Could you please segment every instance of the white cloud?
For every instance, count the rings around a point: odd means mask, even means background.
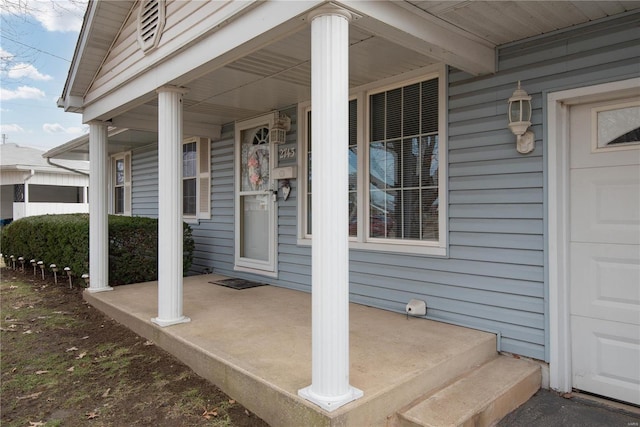
[[[72,32],[78,32],[81,28],[87,0],[0,0],[1,9],[1,13],[8,13],[20,16],[29,15],[36,19],[47,31]]]
[[[24,132],[24,129],[20,126],[16,124],[0,124],[0,132],[3,133],[15,133]]]
[[[66,128],[58,123],[44,123],[43,126],[43,130],[48,133],[63,133],[71,135],[81,135],[86,133],[85,127],[77,126],[71,126]]]
[[[79,32],[81,28],[83,17],[86,7],[86,1],[81,1],[75,0],[71,1],[67,0],[32,0],[28,2],[29,4],[28,13],[41,23],[44,28],[49,31],[70,32]]]
[[[7,62],[13,60],[14,56],[13,54],[5,50],[1,47],[0,48],[0,60],[4,63],[6,60]]]
[[[16,99],[41,99],[45,97],[45,93],[40,89],[34,87],[26,86],[20,86],[15,90],[0,88],[0,100],[5,101]]]
[[[45,74],[40,73],[33,65],[25,63],[19,63],[10,67],[7,72],[7,77],[14,79],[28,78],[33,80],[46,81],[51,80],[52,76]]]

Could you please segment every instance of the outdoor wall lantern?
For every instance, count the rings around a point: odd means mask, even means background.
[[[274,144],[284,144],[286,141],[286,133],[290,130],[291,126],[291,120],[286,114],[276,111],[275,113],[273,126],[270,128],[269,134],[270,142]]]
[[[531,117],[532,113],[531,102],[531,98],[525,90],[521,88],[520,81],[518,81],[518,86],[508,101],[508,107],[509,127],[513,133],[517,138],[517,151],[522,154],[526,154],[532,152],[535,147],[535,137],[533,132],[527,130],[531,125]]]
[[[58,269],[56,264],[52,264],[51,263],[50,268],[53,272],[54,276],[54,283],[57,284],[57,273]]]

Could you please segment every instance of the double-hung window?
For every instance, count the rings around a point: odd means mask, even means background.
[[[182,197],[183,217],[187,220],[209,219],[211,206],[210,197],[211,189],[210,178],[210,140],[207,138],[194,137],[183,140],[182,161]]]
[[[446,255],[446,189],[443,185],[445,180],[446,151],[444,147],[444,87],[440,74],[358,94],[349,103],[349,136],[345,154],[349,156],[349,181],[348,186],[349,208],[349,234],[352,248],[421,253],[439,255]],[[311,181],[311,159],[313,147],[311,139],[311,106],[304,111],[306,129],[303,133],[306,145],[302,168],[306,167],[305,198],[302,202],[304,224],[299,235],[301,244],[311,239],[311,196],[313,189]]]
[[[117,154],[112,157],[111,164],[112,187],[111,210],[113,214],[131,216],[131,152]]]

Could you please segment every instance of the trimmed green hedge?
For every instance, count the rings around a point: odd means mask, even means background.
[[[13,222],[2,229],[0,246],[8,266],[7,256],[11,255],[24,257],[28,265],[30,259],[43,260],[48,271],[50,263],[55,263],[61,271],[68,265],[76,278],[89,271],[89,217],[86,213],[27,217]],[[157,280],[157,255],[158,223],[156,219],[140,217],[127,217],[110,215],[108,219],[109,225],[109,281],[111,286]],[[184,222],[183,270],[185,274],[191,266],[193,258],[194,242],[191,228]]]

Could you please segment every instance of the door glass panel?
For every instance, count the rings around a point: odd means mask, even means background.
[[[239,199],[240,203],[240,257],[250,260],[270,263],[271,239],[273,235],[272,229],[273,199],[270,180],[270,159],[269,128],[263,126],[242,131],[241,150],[241,178]]]
[[[241,197],[241,211],[242,215],[241,222],[243,228],[242,232],[241,257],[264,261],[269,261],[269,244],[268,240],[270,195],[246,195]]]
[[[241,191],[266,191],[270,189],[269,174],[269,128],[263,127],[244,132],[242,144],[241,174],[242,178],[241,183]]]

